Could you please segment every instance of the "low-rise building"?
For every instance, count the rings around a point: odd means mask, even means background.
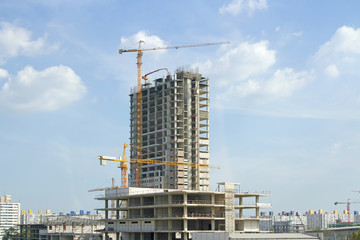
[[[96,214],[83,214],[75,215],[77,214],[57,215],[42,215],[31,214],[27,215],[22,215],[22,224],[20,224],[20,232],[21,240],[88,240],[103,240],[103,234],[97,231],[104,228],[103,221],[102,222],[103,216]]]
[[[260,202],[260,197],[265,197],[271,195],[264,192],[260,193],[240,192],[240,184],[234,183],[219,183],[217,191],[199,191],[193,190],[159,189],[129,187],[125,188],[110,188],[105,190],[105,195],[97,198],[96,199],[105,201],[105,208],[97,209],[105,212],[105,227],[102,232],[107,236],[112,233],[116,235],[116,240],[120,239],[120,232],[122,239],[190,239],[193,232],[222,232],[255,233],[259,232],[260,208],[266,208],[271,207],[270,204]],[[109,201],[115,201],[115,207],[111,207]],[[110,213],[116,211],[115,217]]]

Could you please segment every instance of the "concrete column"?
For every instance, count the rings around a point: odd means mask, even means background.
[[[187,197],[188,197],[187,193],[184,193],[184,197],[183,195],[184,199],[184,204],[187,204]]]
[[[168,197],[168,204],[172,204],[172,195],[169,194]]]
[[[116,209],[117,207],[116,214],[116,219],[120,219],[120,210],[119,212],[120,204],[120,200],[116,200]]]
[[[211,230],[213,230],[214,232],[215,228],[215,220],[213,219],[215,215],[215,210],[214,206],[212,206],[211,209],[211,216],[212,214],[211,218],[212,216],[211,223]],[[211,199],[212,205],[216,204],[215,203],[215,196],[213,195],[211,195]]]
[[[168,220],[168,229],[171,230],[172,230],[172,226],[173,220]]]
[[[172,207],[168,207],[168,214],[171,218],[172,216]]]
[[[108,219],[108,200],[105,200],[105,219]]]
[[[120,240],[120,233],[118,231],[116,234],[116,240]]]
[[[170,232],[168,232],[168,240],[172,240],[172,233]],[[157,239],[156,237],[155,239]]]
[[[140,232],[140,240],[144,240],[144,233],[142,232]]]
[[[188,229],[188,220],[186,219],[184,219],[184,231],[187,231]]]
[[[256,209],[256,218],[259,218],[259,212],[260,208],[258,206]],[[256,207],[258,205],[259,201],[259,196],[256,196]]]

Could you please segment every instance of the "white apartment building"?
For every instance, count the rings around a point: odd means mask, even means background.
[[[4,235],[6,230],[12,227],[17,227],[17,226],[20,222],[20,203],[12,203],[11,200],[11,195],[6,195],[1,197],[0,198],[0,238],[1,240]]]

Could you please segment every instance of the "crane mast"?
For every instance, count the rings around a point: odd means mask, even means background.
[[[191,45],[182,45],[178,46],[160,47],[142,49],[141,44],[145,43],[142,39],[138,43],[138,49],[119,49],[119,54],[131,52],[137,52],[137,109],[137,149],[136,160],[137,158],[136,165],[137,163],[136,170],[136,186],[141,188],[141,161],[140,161],[142,154],[142,143],[141,145],[142,137],[142,123],[141,119],[142,105],[141,106],[142,94],[141,81],[142,75],[141,71],[142,67],[142,60],[143,52],[146,51],[173,49],[193,47],[207,46],[214,45],[225,44],[229,44],[229,42],[225,42],[207,43]]]
[[[350,199],[348,199],[347,202],[335,202],[334,205],[342,204],[346,204],[347,206],[348,221],[349,224],[350,222],[350,204],[355,203],[360,203],[360,202],[350,202]]]

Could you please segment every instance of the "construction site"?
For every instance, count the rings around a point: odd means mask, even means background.
[[[240,183],[218,183],[217,191],[210,191],[210,179],[209,172],[210,168],[221,168],[209,164],[209,136],[210,132],[209,119],[209,79],[194,71],[190,70],[178,69],[172,76],[166,68],[160,68],[142,76],[142,60],[143,52],[163,49],[207,46],[227,43],[212,43],[161,48],[142,49],[140,40],[138,49],[120,49],[119,54],[137,52],[137,59],[138,85],[130,91],[130,142],[124,144],[123,157],[99,156],[101,166],[105,165],[108,160],[118,162],[121,170],[121,186],[88,190],[92,191],[104,191],[104,194],[95,198],[104,202],[104,208],[96,209],[104,212],[104,229],[100,231],[105,234],[105,239],[201,239],[199,233],[259,233],[260,209],[272,207],[267,203],[263,203],[260,199],[271,194],[267,192],[241,192]],[[166,72],[166,76],[152,81],[147,81],[152,74],[160,71]],[[127,148],[131,149],[127,159]]]

